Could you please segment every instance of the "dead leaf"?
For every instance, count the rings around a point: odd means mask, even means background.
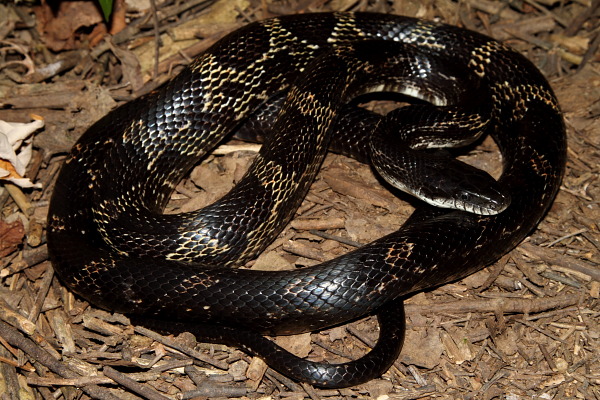
[[[366,388],[370,395],[370,398],[375,399],[385,399],[393,390],[393,384],[391,381],[382,379],[375,379],[365,384]]]
[[[0,179],[7,180],[21,187],[42,187],[39,185],[35,185],[28,179],[22,177],[25,173],[25,168],[31,159],[32,151],[32,143],[31,136],[33,132],[44,126],[44,121],[40,117],[36,118],[40,118],[28,123],[7,122],[0,119]]]
[[[80,47],[84,36],[80,33],[82,27],[90,27],[103,22],[103,18],[100,13],[98,8],[92,1],[66,1],[58,2],[55,9],[44,1],[41,5],[34,8],[38,23],[37,28],[46,45],[53,51],[58,51],[75,49]]]
[[[15,251],[22,242],[25,235],[25,229],[21,220],[18,219],[11,223],[7,223],[4,221],[0,221],[0,257],[4,257],[9,254]]]
[[[126,2],[123,0],[115,0],[113,3],[113,8],[111,16],[110,30],[110,34],[114,35],[120,32],[127,27],[127,20],[126,16],[127,8]]]
[[[331,328],[328,334],[329,338],[332,342],[347,337],[348,334],[346,329],[344,327],[341,326],[337,327]]]
[[[427,331],[423,330],[407,330],[404,347],[401,354],[401,358],[403,363],[431,369],[435,367],[439,364],[444,348],[439,335],[439,331],[435,329],[428,329]]]
[[[245,361],[243,360],[239,360],[229,365],[229,371],[228,369],[229,374],[233,376],[234,381],[241,381],[245,380],[246,376],[246,372],[248,368],[249,364]]]
[[[589,38],[578,36],[567,36],[559,34],[550,35],[550,39],[574,54],[583,55],[587,50],[589,46],[590,40]]]
[[[150,0],[125,0],[125,4],[127,9],[131,11],[140,12],[146,12],[151,7]]]
[[[284,270],[288,270],[292,268],[292,265],[284,258],[278,254],[274,251],[270,251],[261,254],[256,260],[252,267],[253,270],[275,271]]]
[[[141,68],[140,63],[136,55],[131,51],[122,49],[119,47],[114,45],[109,40],[109,45],[111,50],[120,61],[123,74],[123,83],[129,83],[134,92],[135,92],[142,88],[144,82],[142,78]]]
[[[311,338],[310,333],[305,333],[303,334],[287,336],[280,336],[275,339],[275,341],[278,345],[294,354],[295,355],[301,358],[306,358],[312,349],[311,344]]]
[[[519,342],[519,338],[517,334],[514,330],[508,329],[499,335],[494,338],[494,342],[497,348],[503,353],[509,356],[511,356],[517,353],[517,343]]]
[[[5,160],[0,159],[0,178],[4,179],[8,179],[12,178],[17,179],[22,179],[22,176],[18,174],[13,165],[9,162]]]

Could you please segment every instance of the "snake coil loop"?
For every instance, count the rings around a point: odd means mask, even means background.
[[[287,16],[250,24],[220,40],[174,79],[154,93],[120,107],[92,126],[74,146],[57,180],[49,212],[48,245],[55,270],[67,287],[97,306],[143,318],[214,327],[212,339],[237,343],[264,356],[268,362],[292,376],[321,386],[340,387],[360,383],[382,372],[374,359],[326,373],[327,366],[303,364],[272,348],[256,333],[285,334],[320,329],[377,312],[386,328],[372,358],[389,352],[395,358],[402,333],[395,321],[403,316],[399,300],[406,295],[468,276],[512,249],[538,224],[557,193],[565,166],[566,143],[563,120],[552,90],[539,71],[524,57],[490,38],[458,28],[399,16],[362,13],[329,13]],[[512,199],[506,210],[496,215],[482,215],[421,205],[400,230],[343,256],[309,268],[275,272],[220,268],[244,262],[262,250],[293,214],[318,169],[327,146],[329,129],[342,102],[354,93],[374,87],[376,80],[357,60],[363,40],[378,40],[402,43],[412,62],[401,63],[405,93],[443,93],[432,96],[462,102],[461,94],[451,95],[443,63],[453,64],[453,77],[472,86],[463,93],[484,88],[488,95],[476,100],[490,111],[485,131],[493,136],[502,153],[504,169],[499,183]],[[220,201],[199,212],[177,215],[160,215],[174,187],[191,166],[270,97],[286,89],[290,90],[275,128],[283,134],[271,137],[241,183]],[[310,70],[318,88],[294,80],[298,73]],[[370,56],[373,65],[383,61]],[[355,65],[365,73],[353,73]]]

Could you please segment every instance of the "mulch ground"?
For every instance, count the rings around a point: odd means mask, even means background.
[[[134,399],[248,398],[259,399],[331,399],[362,398],[399,399],[600,399],[600,183],[600,56],[600,1],[529,0],[509,2],[486,0],[451,1],[305,0],[282,2],[266,0],[166,1],[152,6],[142,1],[116,5],[111,28],[107,28],[95,3],[82,0],[51,5],[0,4],[0,120],[15,122],[43,120],[46,126],[33,134],[33,152],[24,176],[42,187],[23,189],[4,181],[0,196],[0,399]],[[330,10],[366,10],[433,18],[486,33],[515,47],[533,61],[548,76],[564,111],[569,143],[567,173],[551,212],[519,247],[493,265],[463,280],[408,299],[406,345],[397,363],[380,379],[344,390],[322,390],[294,382],[269,369],[260,360],[231,347],[200,344],[192,335],[164,336],[130,324],[126,317],[97,309],[71,294],[54,275],[45,244],[46,217],[54,180],[66,152],[90,124],[116,106],[157,87],[218,38],[243,24],[273,15]],[[413,208],[381,186],[370,168],[342,156],[330,155],[296,218],[262,256],[250,264],[252,268],[309,266],[337,256],[397,229]],[[236,183],[254,155],[254,148],[233,141],[199,165],[174,193],[169,212],[193,210],[218,198]],[[372,317],[319,333],[276,339],[299,355],[318,361],[340,362],[363,355],[377,337],[377,323]],[[489,138],[467,156],[473,163],[498,175],[500,155]]]

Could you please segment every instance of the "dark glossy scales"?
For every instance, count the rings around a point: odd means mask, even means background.
[[[175,78],[156,92],[113,111],[89,129],[73,149],[58,178],[50,207],[47,241],[55,270],[71,290],[98,306],[149,320],[176,320],[199,329],[213,325],[211,332],[199,332],[211,339],[239,345],[265,357],[267,362],[296,378],[323,386],[340,387],[362,382],[380,374],[396,356],[401,336],[399,299],[411,293],[464,277],[497,259],[518,244],[539,222],[558,191],[565,164],[565,133],[561,114],[549,85],[533,65],[514,51],[484,36],[458,28],[390,15],[337,13],[296,15],[251,24],[223,38]],[[342,104],[381,80],[411,89],[458,104],[468,104],[473,93],[487,93],[477,99],[490,115],[488,130],[500,147],[505,167],[500,181],[513,200],[507,210],[493,217],[422,207],[399,230],[356,251],[317,266],[292,271],[264,272],[221,268],[246,261],[264,249],[290,219],[316,174],[329,140],[329,129]],[[200,212],[176,215],[159,214],[175,186],[192,165],[271,96],[289,88],[300,72],[309,73],[314,84],[296,81],[283,108],[286,116],[273,123],[278,134],[269,139],[244,180],[225,198]],[[349,366],[325,367],[294,360],[254,333],[295,333],[323,328],[377,312],[385,328],[372,357],[389,355],[376,369],[370,357]],[[384,51],[371,55],[359,41],[367,39],[401,42],[395,55],[392,45],[375,45]],[[400,76],[390,73],[389,62],[394,64]]]

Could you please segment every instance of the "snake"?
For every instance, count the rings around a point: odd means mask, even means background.
[[[171,328],[188,327],[211,340],[237,345],[264,358],[267,364],[293,378],[324,387],[345,387],[365,382],[385,372],[400,352],[404,322],[402,302],[408,295],[466,277],[503,256],[525,238],[546,214],[559,188],[566,164],[566,133],[561,111],[549,83],[533,63],[511,48],[484,35],[441,23],[388,14],[338,12],[282,16],[247,24],[215,43],[171,80],[154,91],[117,108],[91,126],[74,145],[58,175],[50,202],[47,231],[49,255],[57,275],[70,290],[96,306]],[[457,125],[479,125],[483,135],[491,135],[501,152],[503,167],[498,183],[511,200],[503,212],[478,214],[458,209],[446,209],[422,202],[398,230],[346,254],[317,265],[284,271],[259,271],[236,267],[258,255],[291,219],[319,169],[343,103],[372,90],[392,90],[420,99],[411,118],[427,121],[431,127],[452,125],[452,117],[435,122],[439,115],[466,115]],[[274,97],[283,93],[284,99],[270,135],[243,179],[224,198],[197,212],[164,215],[163,210],[173,190],[191,167]],[[294,357],[263,336],[316,331],[373,314],[377,315],[381,324],[380,337],[372,351],[359,360],[343,364],[314,363]],[[415,152],[432,152],[440,135],[416,131]]]

